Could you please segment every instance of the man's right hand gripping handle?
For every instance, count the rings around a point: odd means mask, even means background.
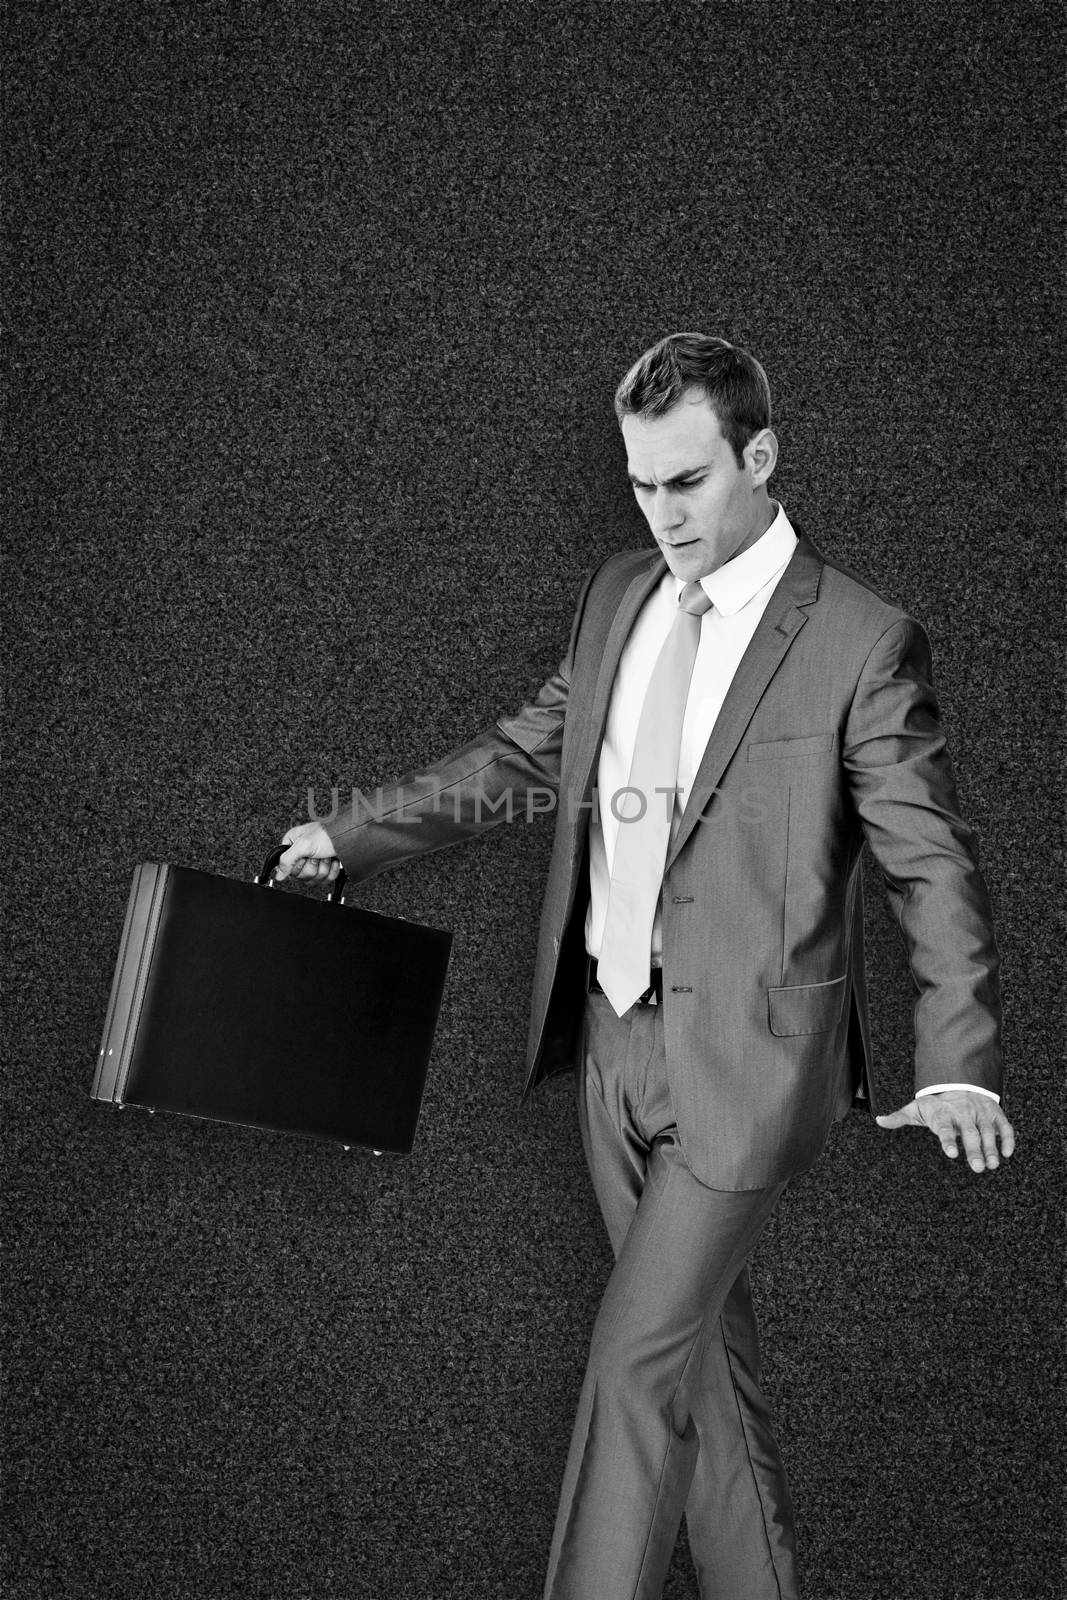
[[[290,877],[306,882],[333,882],[341,868],[331,840],[323,826],[316,821],[289,828],[282,841],[286,849],[273,874],[278,881]]]

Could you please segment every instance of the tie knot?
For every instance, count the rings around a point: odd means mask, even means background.
[[[700,616],[707,612],[712,607],[712,603],[699,582],[691,582],[686,584],[679,596],[678,603],[680,608],[691,615]]]

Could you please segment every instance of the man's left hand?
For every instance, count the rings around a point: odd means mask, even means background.
[[[925,1126],[939,1139],[946,1157],[957,1158],[960,1139],[971,1168],[977,1172],[997,1169],[1001,1158],[1008,1159],[1014,1150],[1014,1130],[997,1102],[986,1096],[958,1089],[918,1097],[894,1113],[875,1117],[879,1127],[890,1130],[911,1126]]]

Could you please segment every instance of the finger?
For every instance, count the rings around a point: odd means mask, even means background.
[[[295,840],[287,836],[280,841],[284,851],[274,869],[273,876],[275,880],[282,881],[294,872],[300,859],[299,846]]]
[[[987,1129],[983,1128],[983,1142],[988,1154],[987,1135],[995,1156],[998,1139],[1001,1159],[1009,1159],[1014,1151],[1015,1140],[1013,1127],[1005,1115],[998,1108],[994,1113]]]
[[[1015,1138],[1013,1126],[1004,1114],[998,1111],[995,1118],[1002,1157],[1009,1158],[1013,1153],[1015,1145]]]
[[[939,1140],[944,1154],[951,1159],[957,1159],[959,1154],[958,1142],[958,1130],[955,1124],[951,1119],[945,1118],[929,1124],[931,1130]]]
[[[995,1118],[980,1124],[981,1147],[985,1167],[989,1170],[995,1170],[999,1165],[1000,1159],[997,1142],[997,1123]]]
[[[277,881],[283,881],[287,878],[306,883],[318,883],[331,881],[340,870],[340,861],[332,855],[309,855],[305,853],[307,846],[303,839],[286,839],[282,841],[285,851],[274,869],[273,877]]]
[[[981,1134],[977,1125],[973,1122],[963,1125],[960,1130],[964,1149],[971,1168],[977,1172],[985,1171],[986,1161]]]
[[[892,1129],[916,1125],[922,1121],[918,1102],[913,1100],[905,1106],[892,1113],[877,1116],[875,1120],[882,1127]]]

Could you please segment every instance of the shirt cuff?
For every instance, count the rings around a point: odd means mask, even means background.
[[[964,1090],[987,1096],[1000,1104],[1000,1096],[994,1092],[968,1083],[943,1083],[923,1088],[916,1092],[915,1099],[923,1096],[949,1090]]]

